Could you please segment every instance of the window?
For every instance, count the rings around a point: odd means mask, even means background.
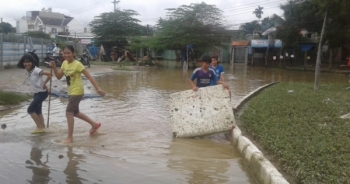
[[[51,28],[51,33],[53,34],[57,34],[57,29],[55,28]]]

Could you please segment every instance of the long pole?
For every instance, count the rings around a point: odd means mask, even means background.
[[[318,47],[317,58],[316,62],[315,75],[314,89],[316,92],[319,88],[319,82],[321,66],[321,60],[322,46],[322,42],[324,35],[326,24],[328,9],[326,11],[323,24],[320,38]]]
[[[47,128],[49,128],[49,123],[50,109],[51,94],[52,80],[52,76],[53,70],[51,67],[50,72],[51,76],[50,81],[49,92],[48,90],[49,95],[48,108],[48,113],[47,124]]]
[[[3,49],[4,51],[3,46],[3,35],[4,34],[0,33],[0,50],[1,48],[0,53],[0,70],[3,70]]]
[[[188,57],[189,59],[188,54],[188,45],[186,45],[186,54],[187,58],[186,63],[186,71],[188,68],[188,64],[189,62],[188,59],[189,61]]]

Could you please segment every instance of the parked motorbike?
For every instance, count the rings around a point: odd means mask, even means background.
[[[59,56],[52,56],[52,52],[48,50],[46,53],[46,57],[44,58],[44,62],[46,67],[50,68],[50,63],[53,59],[55,62],[56,66],[60,67],[61,66],[63,61],[64,61],[64,59],[62,55],[63,54],[59,54]]]
[[[36,51],[34,48],[33,50],[29,51],[31,50],[26,50],[26,52],[34,57],[35,62],[35,66],[38,67],[39,67],[39,58],[37,54],[34,52]]]
[[[88,67],[90,67],[90,63],[89,60],[90,60],[89,56],[88,56],[86,51],[85,50],[78,60],[84,65]]]

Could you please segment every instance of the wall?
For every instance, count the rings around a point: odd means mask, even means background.
[[[55,38],[55,36],[58,32],[62,32],[66,29],[62,26],[57,26],[49,25],[45,25],[44,33],[45,31],[45,33],[50,34],[51,38]],[[56,28],[56,33],[52,33],[52,28]]]
[[[26,20],[24,19],[20,19],[16,20],[16,33],[24,33],[28,31],[28,25]]]

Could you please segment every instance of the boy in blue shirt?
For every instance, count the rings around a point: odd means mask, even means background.
[[[222,65],[219,65],[218,57],[216,56],[212,56],[211,58],[211,62],[210,69],[213,69],[215,72],[218,79],[219,80],[223,82],[225,82],[224,77],[224,69]],[[229,95],[231,100],[231,92],[228,87],[227,88],[229,91]],[[215,84],[212,80],[211,85],[215,85]]]
[[[218,58],[217,56],[212,56],[211,58],[211,62],[210,69],[213,69],[215,72],[218,80],[223,81],[224,83],[224,78],[223,73],[224,75],[224,70],[223,66],[219,65]],[[216,85],[215,82],[214,84],[212,80],[211,86],[212,85]]]
[[[228,86],[223,82],[218,80],[217,76],[214,70],[212,69],[210,69],[210,65],[211,61],[212,61],[210,56],[209,56],[206,55],[201,58],[202,65],[203,66],[194,70],[192,75],[190,79],[190,83],[192,87],[193,90],[196,91],[201,87],[205,87],[209,86],[213,84],[222,84],[224,88],[228,89]],[[196,84],[194,82],[195,79],[197,79]]]

